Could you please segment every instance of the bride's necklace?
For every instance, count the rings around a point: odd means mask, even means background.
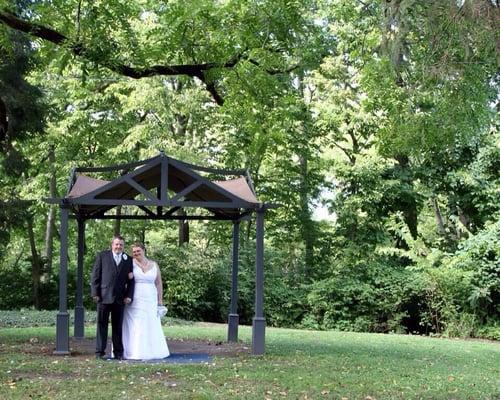
[[[150,261],[148,259],[144,259],[144,262],[142,263],[137,260],[136,261],[137,264],[140,269],[145,273],[151,269],[150,265]]]

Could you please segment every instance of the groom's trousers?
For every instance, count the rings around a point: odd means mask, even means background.
[[[97,326],[96,349],[96,355],[104,356],[107,343],[108,333],[109,317],[111,316],[113,351],[115,359],[123,356],[122,332],[122,328],[124,305],[116,303],[107,304],[97,303]]]

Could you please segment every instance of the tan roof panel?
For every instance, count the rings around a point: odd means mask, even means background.
[[[92,178],[82,174],[78,174],[77,178],[70,191],[67,197],[70,198],[80,197],[81,196],[91,192],[109,183],[109,181]]]

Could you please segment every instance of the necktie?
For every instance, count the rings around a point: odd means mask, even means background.
[[[120,258],[121,258],[119,254],[115,254],[114,257],[116,265],[118,265],[120,262]]]

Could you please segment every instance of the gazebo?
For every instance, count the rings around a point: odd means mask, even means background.
[[[78,234],[76,302],[74,314],[74,338],[84,338],[83,273],[83,263],[86,220],[104,219],[171,220],[227,220],[233,223],[231,298],[228,319],[228,342],[235,342],[238,338],[239,316],[237,312],[239,228],[240,222],[250,218],[256,213],[255,303],[252,327],[252,354],[259,355],[265,352],[265,320],[263,310],[263,292],[264,270],[263,257],[264,235],[264,218],[266,210],[277,206],[259,202],[256,197],[251,178],[247,170],[225,170],[198,166],[177,160],[161,152],[156,157],[132,163],[103,167],[73,167],[69,180],[67,194],[62,198],[47,199],[47,203],[58,204],[60,208],[60,239],[59,306],[56,323],[56,348],[54,354],[69,355],[69,315],[67,307],[68,245],[68,225],[70,217],[77,220]],[[136,206],[138,212],[109,214],[108,211],[118,206]],[[96,179],[92,174],[108,174],[116,177],[110,180]],[[175,214],[180,208],[188,209],[194,213]]]

